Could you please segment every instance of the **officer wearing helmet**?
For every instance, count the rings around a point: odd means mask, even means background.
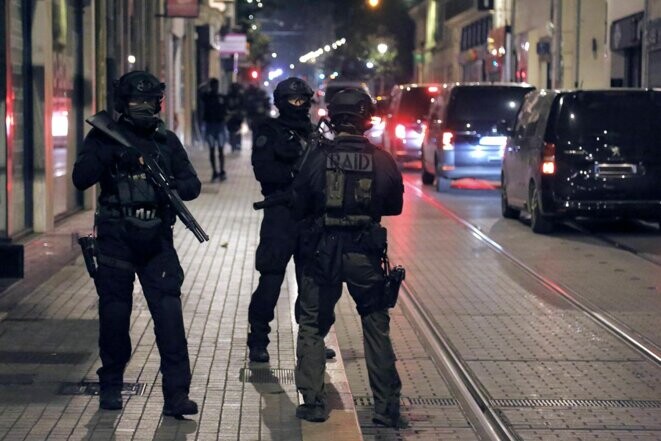
[[[395,366],[395,357],[389,334],[389,306],[385,300],[385,275],[380,263],[386,247],[386,231],[380,224],[381,217],[401,214],[403,204],[403,185],[402,176],[393,158],[387,153],[369,142],[363,134],[369,128],[374,106],[370,96],[360,89],[344,89],[334,96],[328,106],[330,121],[335,137],[330,147],[312,152],[294,184],[295,205],[294,212],[314,221],[318,228],[301,233],[302,248],[310,250],[301,260],[305,263],[301,276],[299,329],[297,351],[296,383],[305,403],[297,408],[296,417],[314,422],[324,421],[327,417],[324,377],[325,369],[323,340],[329,329],[329,323],[319,317],[333,309],[342,292],[342,282],[346,283],[361,318],[367,367],[375,404],[373,421],[384,426],[402,428],[407,426],[407,419],[400,415],[400,398],[401,382]]]
[[[313,130],[309,115],[313,92],[306,82],[298,78],[293,77],[279,82],[274,91],[274,102],[279,111],[278,118],[265,118],[258,123],[253,134],[252,164],[255,176],[261,186],[262,194],[267,197],[290,189],[294,178],[296,164],[306,148]],[[297,240],[296,227],[290,208],[286,206],[276,206],[265,209],[260,231],[260,242],[256,251],[256,268],[260,273],[259,284],[252,296],[249,307],[249,333],[248,337],[249,359],[254,362],[268,362],[270,357],[267,348],[270,341],[268,335],[271,329],[269,324],[273,319],[281,285],[284,279],[286,266],[295,252]]]
[[[115,129],[131,140],[136,149],[124,147],[96,128],[87,134],[73,170],[73,183],[81,191],[99,183],[101,188],[95,219],[96,244],[98,268],[93,276],[99,299],[99,313],[100,329],[99,342],[102,365],[97,372],[100,384],[100,408],[111,410],[122,409],[123,374],[132,352],[129,330],[135,274],[139,278],[154,324],[156,340],[160,355],[164,401],[163,414],[167,416],[197,414],[197,404],[188,397],[191,378],[186,336],[182,315],[181,288],[184,276],[173,242],[174,213],[146,175],[143,166],[143,157],[150,155],[168,176],[171,185],[183,200],[193,200],[200,194],[201,184],[180,141],[174,133],[165,129],[159,117],[165,84],[148,72],[132,71],[114,82],[114,108],[119,114]]]

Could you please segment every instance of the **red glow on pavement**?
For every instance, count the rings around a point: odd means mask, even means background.
[[[500,186],[498,182],[482,180],[478,179],[470,178],[464,178],[462,179],[453,180],[451,186],[453,188],[459,189],[480,190],[494,190],[499,188]]]

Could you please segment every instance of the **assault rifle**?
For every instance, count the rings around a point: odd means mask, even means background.
[[[322,118],[319,121],[312,135],[302,156],[293,167],[292,172],[294,180],[300,171],[301,171],[307,160],[311,151],[316,149],[321,144],[328,139],[324,137],[325,132],[321,126],[325,125],[330,128],[328,120]],[[292,186],[290,190],[273,194],[268,196],[262,201],[253,203],[253,210],[259,210],[276,206],[291,204],[295,197],[295,193]]]
[[[128,138],[117,127],[115,122],[107,112],[103,110],[85,120],[88,123],[125,147],[138,151],[143,159],[145,172],[152,182],[165,196],[168,202],[178,217],[186,227],[193,233],[200,243],[209,240],[209,237],[187,208],[177,192],[173,189],[164,172],[158,164],[150,155],[144,154],[138,147],[134,146]]]

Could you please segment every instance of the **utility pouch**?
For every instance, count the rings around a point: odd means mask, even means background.
[[[314,253],[310,275],[314,278],[315,282],[321,285],[331,285],[341,282],[340,276],[342,267],[342,252],[341,241],[338,234],[326,233],[321,238]]]
[[[384,294],[382,300],[382,306],[385,308],[392,308],[396,305],[401,284],[405,279],[405,269],[400,265],[391,268],[389,260],[386,253],[384,253],[383,260],[383,265],[385,279]]]
[[[134,243],[139,244],[143,243],[145,244],[150,243],[155,240],[162,230],[162,221],[159,217],[148,220],[145,220],[134,217],[124,217],[124,227],[126,239]]]
[[[297,256],[299,261],[304,262],[308,262],[314,255],[321,238],[321,227],[315,222],[311,222],[306,225],[301,225],[300,233],[298,237],[297,250]]]
[[[334,170],[326,170],[326,187],[325,191],[326,199],[326,209],[337,209],[342,208],[344,199],[345,181],[345,176],[342,172]]]
[[[91,278],[94,278],[97,272],[98,267],[96,261],[97,254],[96,241],[92,234],[87,236],[78,238],[78,242],[81,247],[82,253],[87,270]]]
[[[379,224],[375,224],[369,228],[369,243],[370,251],[381,253],[385,253],[387,245],[387,229]]]

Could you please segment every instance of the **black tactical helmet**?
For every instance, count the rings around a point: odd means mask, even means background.
[[[309,101],[314,94],[309,85],[301,79],[295,77],[291,77],[279,82],[273,93],[274,98],[274,102],[278,107],[280,103],[286,102],[287,99],[292,96],[303,96]]]
[[[362,132],[371,128],[371,118],[375,111],[375,106],[371,97],[364,90],[356,88],[347,88],[336,93],[328,104],[328,114],[332,124],[336,127],[340,125],[344,126],[348,123],[353,126],[358,130]]]
[[[121,76],[120,79],[113,82],[114,106],[117,112],[123,113],[125,110],[131,97],[152,98],[156,98],[157,104],[156,113],[160,112],[160,105],[164,95],[165,83],[161,82],[153,75],[145,71],[132,71]]]

